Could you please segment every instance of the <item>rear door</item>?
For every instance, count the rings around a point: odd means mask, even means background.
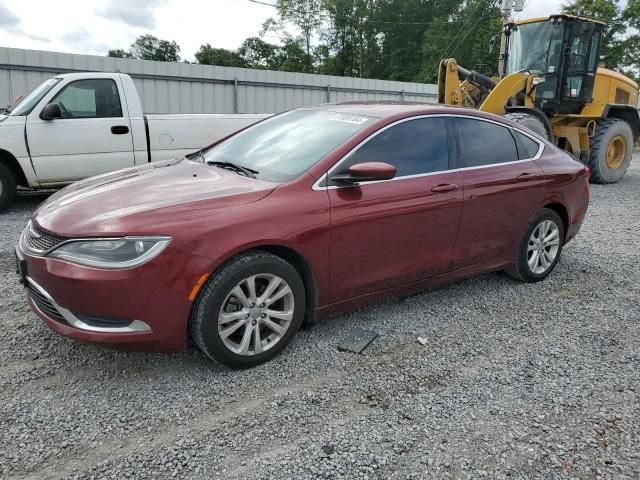
[[[453,254],[453,268],[460,268],[486,262],[499,261],[511,254],[524,230],[536,212],[544,194],[544,174],[535,160],[542,151],[542,144],[531,137],[518,133],[501,124],[478,118],[464,117],[453,117],[458,149],[458,159],[464,190],[464,203],[459,232]],[[525,140],[520,140],[516,135],[521,135]]]
[[[332,223],[330,260],[331,268],[332,301],[336,302],[407,283],[448,271],[451,265],[452,250],[462,207],[462,192],[459,172],[450,172],[450,151],[453,147],[448,140],[447,121],[445,117],[426,117],[400,122],[379,132],[360,146],[333,169],[329,175],[346,173],[351,165],[364,162],[386,162],[397,167],[397,175],[393,180],[372,182],[349,187],[329,184]]]
[[[120,85],[110,78],[93,78],[73,81],[60,90],[50,102],[59,104],[64,118],[43,121],[40,117],[42,106],[30,113],[27,122],[27,135],[31,156],[36,174],[41,184],[67,183],[72,181],[134,165],[133,146],[130,121],[121,101],[122,95]]]

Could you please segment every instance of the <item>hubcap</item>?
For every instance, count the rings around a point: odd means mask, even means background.
[[[287,331],[293,318],[295,302],[292,290],[285,280],[273,274],[256,274],[241,280],[228,294],[222,305],[218,318],[218,333],[224,345],[230,350],[238,355],[249,356],[260,354],[270,349],[280,341]]]
[[[535,228],[530,237],[528,243],[527,259],[530,270],[536,274],[543,274],[549,269],[555,260],[558,254],[560,244],[559,229],[555,222],[548,220],[544,220]]]
[[[626,156],[626,144],[625,139],[621,136],[615,136],[609,145],[607,151],[607,156],[606,161],[608,167],[615,170],[620,168],[623,164]]]

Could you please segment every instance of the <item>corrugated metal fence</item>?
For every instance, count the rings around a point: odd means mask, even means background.
[[[436,93],[436,85],[260,70],[113,58],[106,57],[0,47],[0,108],[11,104],[15,98],[28,92],[46,78],[61,73],[89,71],[117,71],[131,75],[135,82],[141,97],[144,111],[148,113],[274,113],[309,105],[350,100],[389,100],[434,101]]]

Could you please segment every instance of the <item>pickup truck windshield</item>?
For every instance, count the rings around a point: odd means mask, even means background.
[[[324,111],[304,110],[296,110],[284,114],[272,117],[241,132],[205,151],[202,156],[205,163],[220,162],[229,162],[257,172],[254,177],[268,181],[281,182],[293,180],[302,174],[350,137],[375,121],[372,117]]]
[[[58,78],[52,78],[45,81],[33,90],[15,106],[10,111],[9,115],[16,116],[21,116],[28,115],[46,94],[58,83],[63,79]]]

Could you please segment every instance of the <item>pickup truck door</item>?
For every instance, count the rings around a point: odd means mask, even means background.
[[[46,102],[41,103],[28,117],[26,128],[28,145],[35,172],[41,184],[52,184],[69,183],[76,180],[134,165],[133,145],[130,120],[125,105],[121,100],[123,96],[121,85],[111,78],[92,78],[73,81],[64,86],[48,103],[57,103],[62,111],[62,118],[50,120],[41,120],[40,115]]]

